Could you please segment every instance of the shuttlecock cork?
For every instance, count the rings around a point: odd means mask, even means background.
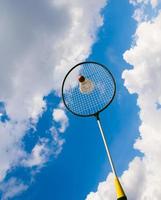
[[[94,85],[92,81],[86,78],[82,75],[81,74],[78,78],[79,82],[79,88],[81,93],[89,93],[93,91],[94,87]]]

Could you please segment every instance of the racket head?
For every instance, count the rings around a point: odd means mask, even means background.
[[[97,62],[89,61],[85,61],[87,62],[83,62],[79,63],[69,70],[64,79],[62,85],[62,97],[64,104],[69,111],[75,115],[83,117],[96,116],[110,105],[114,98],[116,93],[116,83],[114,78],[112,74],[109,69],[105,66]],[[94,87],[94,88],[92,92],[86,93],[81,93],[80,88],[79,77],[82,76],[89,80],[93,83]]]

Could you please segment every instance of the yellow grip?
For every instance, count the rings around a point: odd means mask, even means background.
[[[124,197],[126,197],[126,196],[121,185],[121,183],[120,183],[118,178],[116,176],[115,178],[115,186],[117,197],[117,199]]]

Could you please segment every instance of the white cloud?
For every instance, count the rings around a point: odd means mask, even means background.
[[[160,0],[151,0],[151,4],[153,8],[157,6],[158,5]]]
[[[2,200],[7,200],[12,198],[12,197],[20,195],[20,194],[26,190],[27,190],[28,186],[23,183],[15,178],[12,178],[7,181],[8,182],[2,183],[0,185],[0,189],[3,193],[2,198]]]
[[[144,7],[139,7],[141,8],[138,8],[134,11],[133,18],[138,22],[146,21],[147,16],[144,14]]]
[[[138,198],[139,199],[144,199],[145,197],[151,199],[160,199],[161,194],[160,189],[161,182],[159,177],[161,176],[161,170],[159,170],[161,166],[161,162],[158,158],[160,157],[161,151],[160,147],[161,145],[161,138],[160,134],[161,128],[160,122],[161,114],[161,110],[156,107],[159,102],[161,94],[161,57],[160,59],[161,51],[161,43],[160,39],[161,29],[161,13],[159,13],[157,17],[150,22],[145,22],[140,25],[137,30],[136,33],[137,38],[135,47],[126,52],[124,55],[125,60],[129,63],[135,67],[131,70],[124,71],[123,76],[125,80],[125,85],[128,89],[130,93],[138,93],[138,98],[137,103],[140,108],[140,118],[142,122],[140,129],[140,138],[138,138],[134,146],[142,152],[144,153],[143,165],[145,166],[145,179],[141,181],[145,182],[144,189]],[[147,194],[150,197],[146,197]]]
[[[147,4],[149,0],[129,0],[129,2],[135,6],[138,4],[142,3]]]
[[[51,148],[53,148],[53,153],[56,158],[61,152],[63,147],[63,145],[65,141],[66,140],[62,139],[58,133],[58,132],[55,127],[51,127],[51,129],[50,129],[53,139],[53,141],[51,145]]]
[[[161,42],[160,38],[161,32],[161,12],[159,12],[158,16],[149,21],[140,23],[135,34],[135,44],[124,54],[124,58],[133,68],[129,70],[125,70],[122,76],[125,81],[125,85],[129,92],[137,94],[137,104],[140,109],[139,115],[141,120],[141,124],[139,128],[140,134],[134,145],[136,149],[143,153],[143,157],[141,158],[136,157],[129,163],[129,167],[120,178],[129,200],[159,200],[161,196],[161,192],[160,188],[161,184],[161,161],[160,157],[161,153],[161,125],[160,121],[161,117],[161,110],[156,104],[160,105],[161,93]],[[87,196],[86,200],[100,200],[104,199],[111,200],[116,198],[113,189],[114,185],[111,182],[111,174],[104,183],[100,183],[96,193],[91,193]]]
[[[2,181],[8,170],[17,165],[25,154],[22,147],[21,141],[25,134],[25,132],[30,126],[30,118],[35,124],[46,107],[43,97],[47,95],[54,89],[59,94],[61,84],[64,76],[71,67],[78,62],[86,59],[90,53],[92,44],[95,42],[97,29],[102,25],[103,20],[100,14],[101,9],[106,5],[106,0],[91,0],[87,1],[83,0],[76,1],[70,0],[67,1],[63,0],[58,1],[54,0],[35,0],[21,1],[17,0],[12,3],[8,0],[0,0],[0,41],[1,45],[0,54],[0,102],[5,102],[5,110],[10,120],[4,123],[0,123],[0,132],[1,136],[0,145],[0,159],[1,163],[0,168],[0,178]],[[36,150],[33,153],[33,157]]]
[[[0,155],[0,164],[1,162],[0,169],[0,180],[1,182],[6,175],[7,171],[11,170],[12,168],[12,166],[14,166],[19,163],[22,158],[24,155],[23,148],[22,150],[21,140],[23,137],[27,126],[25,122],[23,123],[16,123],[11,121],[4,123],[0,122],[0,150],[1,148]]]
[[[154,8],[158,5],[160,0],[129,0],[129,2],[136,6],[136,5],[141,4],[146,4],[150,3],[153,8]]]
[[[66,115],[64,110],[59,108],[57,108],[53,110],[53,120],[59,123],[60,123],[60,128],[58,129],[60,132],[64,132],[69,124],[67,115]]]
[[[0,101],[0,119],[1,121],[1,117],[5,114],[4,106]]]
[[[3,113],[0,113],[0,120],[3,115]]]
[[[141,180],[145,180],[145,168],[142,163],[142,160],[138,157],[136,157],[129,165],[129,169],[123,173],[122,177],[120,177],[120,180],[122,185],[129,200],[141,200],[139,197],[142,192],[144,184],[143,186],[144,181],[141,182]],[[115,200],[116,198],[115,190],[114,185],[114,178],[112,173],[110,173],[105,181],[99,184],[97,191],[96,193],[92,192],[87,196],[86,200],[106,200],[104,199],[111,200]],[[153,198],[147,198],[147,200],[151,200]],[[139,184],[139,188],[138,186]]]
[[[29,156],[28,154],[26,159],[22,161],[22,164],[26,167],[31,167],[40,166],[40,167],[47,161],[49,153],[50,152],[46,145],[48,142],[48,140],[46,139],[41,139],[34,147],[32,150],[31,154]]]
[[[48,160],[49,158],[49,156],[54,155],[54,157],[56,157],[61,153],[65,140],[61,138],[58,132],[55,127],[51,127],[50,130],[51,135],[52,139],[53,140],[50,140],[46,138],[42,138],[36,143],[31,152],[32,153],[28,153],[24,154],[23,158],[21,161],[21,165],[25,167],[31,167],[29,168],[36,167],[36,171],[40,171],[37,169],[41,169]]]
[[[130,3],[134,5],[136,9],[134,11],[133,17],[138,23],[142,23],[140,22],[151,20],[151,19],[156,17],[158,13],[159,8],[161,5],[161,0],[129,0]]]
[[[56,1],[45,1],[43,0],[34,2],[36,10],[34,8],[33,1],[16,1],[14,4],[10,4],[9,0],[6,1],[2,0],[1,3],[1,16],[2,22],[0,32],[0,40],[3,47],[1,57],[1,65],[2,67],[0,77],[1,82],[0,87],[1,92],[0,96],[0,100],[5,102],[7,114],[12,118],[19,120],[26,119],[30,117],[35,117],[42,112],[43,100],[44,95],[46,95],[53,89],[60,89],[62,79],[70,67],[77,62],[85,59],[89,55],[91,46],[95,40],[95,34],[97,29],[102,23],[102,19],[99,13],[101,8],[105,5],[105,0],[98,1],[88,1],[88,3],[83,1],[59,1],[59,3]],[[42,103],[37,104],[36,98]],[[89,6],[92,11],[93,12],[89,12]]]
[[[110,173],[108,176],[106,181],[100,183],[98,187],[98,192],[92,192],[87,196],[86,200],[106,200],[104,199],[111,200],[116,199],[115,195],[114,194],[113,179],[113,175]]]

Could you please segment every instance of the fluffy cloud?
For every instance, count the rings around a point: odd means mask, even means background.
[[[138,138],[134,146],[141,151],[144,155],[143,162],[142,166],[144,166],[145,172],[145,179],[141,180],[144,182],[144,190],[138,198],[139,199],[144,199],[145,197],[148,199],[159,199],[161,195],[160,188],[161,182],[159,177],[161,176],[161,170],[155,170],[160,169],[161,165],[161,161],[159,159],[161,151],[160,147],[161,145],[161,139],[160,135],[161,127],[160,123],[161,113],[161,109],[156,106],[161,103],[160,101],[161,95],[161,57],[160,59],[161,51],[161,43],[160,39],[161,29],[161,13],[159,13],[157,17],[153,20],[148,22],[143,22],[138,28],[136,32],[137,38],[135,47],[132,48],[124,54],[125,60],[130,64],[134,66],[133,70],[129,70],[124,71],[123,76],[125,80],[125,85],[128,89],[130,93],[138,93],[138,98],[137,103],[140,108],[140,118],[142,122],[140,129],[140,138]]]
[[[48,140],[46,139],[41,139],[34,147],[32,150],[31,154],[28,156],[26,157],[28,158],[22,161],[23,165],[27,167],[32,167],[39,166],[41,167],[47,160],[49,154],[49,150],[46,145],[48,142]]]
[[[161,192],[160,188],[161,182],[160,176],[161,178],[161,162],[160,158],[161,150],[161,125],[160,121],[161,117],[161,111],[160,107],[161,103],[161,42],[160,38],[161,32],[161,12],[159,12],[158,16],[152,20],[140,23],[136,31],[135,36],[135,43],[129,50],[124,53],[124,58],[133,68],[129,70],[125,70],[122,76],[125,81],[125,86],[131,94],[135,93],[138,97],[137,100],[137,104],[140,109],[139,115],[141,120],[141,124],[139,128],[140,132],[140,137],[135,141],[134,147],[144,154],[142,158],[135,157],[130,163],[128,170],[124,172],[120,178],[127,194],[129,200],[135,200],[159,200],[161,196]],[[111,176],[110,174],[105,183],[99,183],[98,191],[95,193],[91,193],[87,196],[87,200],[98,200],[107,199],[111,200],[116,198],[114,193],[111,189],[115,186],[111,185]]]
[[[0,150],[1,148],[0,155],[0,160],[1,164],[0,169],[0,181],[2,181],[5,176],[7,172],[7,171],[11,170],[11,167],[18,164],[24,155],[25,155],[22,147],[21,140],[22,139],[24,135],[26,130],[26,126],[27,126],[25,122],[23,123],[15,123],[11,121],[4,123],[0,122]]]
[[[157,16],[161,1],[159,0],[130,0],[129,2],[134,5],[136,9],[135,10],[133,16],[133,17],[138,23],[142,23],[141,22],[150,20],[152,17],[156,17]]]
[[[25,151],[20,163],[22,165],[21,166],[33,168],[34,166],[36,169],[36,171],[40,171],[37,169],[41,169],[48,160],[51,155],[51,154],[55,157],[57,157],[60,153],[62,150],[65,140],[60,137],[60,135],[55,127],[54,126],[50,128],[50,132],[51,134],[52,140],[50,140],[46,138],[42,138],[36,143],[31,152],[32,153],[25,153]]]
[[[54,120],[59,123],[60,123],[61,128],[60,126],[59,130],[60,132],[64,132],[68,125],[68,119],[66,115],[64,110],[59,108],[55,109],[53,111],[53,120]]]
[[[58,132],[54,126],[50,129],[53,139],[53,143],[52,141],[51,148],[55,149],[53,151],[55,157],[57,157],[62,150],[64,142],[66,141],[60,137],[60,133],[59,135]]]
[[[136,6],[138,4],[146,4],[150,3],[153,8],[155,8],[158,4],[160,0],[129,0],[129,2]]]
[[[46,108],[46,104],[43,98],[54,90],[59,94],[61,83],[65,74],[74,64],[87,58],[90,53],[92,44],[95,42],[97,30],[102,24],[103,20],[100,14],[101,9],[105,6],[106,0],[91,0],[87,1],[83,0],[78,1],[68,0],[33,0],[24,1],[20,0],[14,1],[14,3],[9,0],[0,0],[0,42],[1,46],[0,53],[0,102],[4,103],[4,108],[9,120],[4,122],[0,122],[0,159],[1,163],[0,168],[0,180],[2,181],[8,171],[20,162],[26,154],[22,147],[22,140],[26,132],[30,127],[31,119],[35,124]],[[41,163],[40,152],[41,149],[38,143],[33,150],[31,156],[29,155],[28,163]],[[59,147],[57,152],[60,152],[63,142],[56,133],[52,138],[57,141],[55,147]],[[65,123],[60,130],[62,132],[67,124],[67,118]]]
[[[0,188],[3,193],[2,198],[2,200],[6,200],[10,199],[15,196],[19,195],[26,190],[27,190],[28,186],[23,183],[19,180],[16,179],[16,178],[12,178],[7,181],[8,182],[2,183],[0,184]]]

